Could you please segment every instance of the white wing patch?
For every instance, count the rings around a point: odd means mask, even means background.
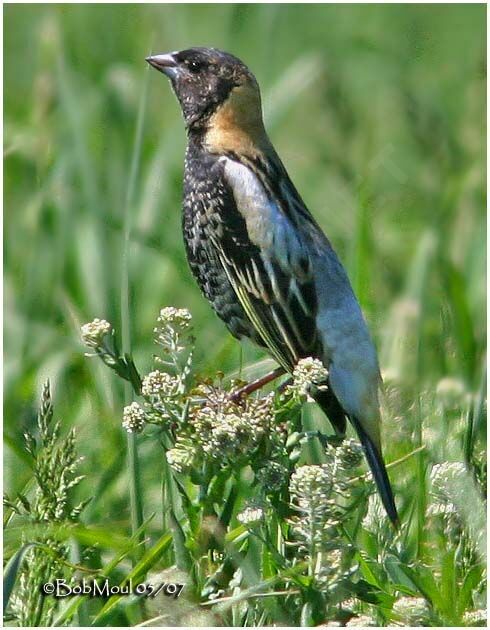
[[[268,198],[261,183],[253,172],[247,167],[240,163],[223,156],[219,161],[224,162],[224,172],[233,192],[237,207],[245,219],[250,240],[261,249],[266,250],[271,248],[273,240],[273,235],[270,227],[277,211]]]

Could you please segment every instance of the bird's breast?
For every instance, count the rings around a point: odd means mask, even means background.
[[[247,337],[260,344],[260,339],[244,311],[239,301],[220,260],[217,246],[225,237],[225,229],[224,215],[229,209],[230,203],[229,194],[216,171],[216,162],[205,156],[198,160],[187,157],[185,166],[183,210],[183,232],[187,258],[192,272],[201,290],[219,317],[223,320],[230,331],[237,338]]]

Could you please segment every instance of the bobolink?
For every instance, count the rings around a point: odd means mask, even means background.
[[[328,416],[338,435],[344,436],[347,417],[358,433],[389,519],[396,524],[398,517],[381,450],[378,392],[381,380],[376,352],[348,278],[329,241],[306,207],[266,134],[262,118],[260,90],[255,77],[241,61],[230,54],[211,48],[192,48],[184,51],[147,57],[148,63],[168,77],[182,108],[188,139],[185,161],[183,213],[183,232],[188,261],[202,291],[235,338],[247,337],[268,350],[284,371],[291,373],[299,360],[310,356],[321,360],[328,371],[327,387],[312,389],[312,395]]]

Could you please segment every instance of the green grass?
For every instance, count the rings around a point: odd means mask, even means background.
[[[6,5],[4,9],[4,152],[5,485],[10,496],[32,492],[32,463],[23,450],[23,433],[35,429],[37,406],[43,382],[50,378],[56,412],[65,433],[75,427],[85,480],[76,490],[75,499],[93,496],[73,534],[81,556],[76,562],[94,570],[102,567],[116,581],[151,570],[169,572],[176,559],[202,585],[214,562],[197,557],[196,530],[190,535],[189,517],[198,513],[183,506],[160,445],[150,431],[138,437],[139,475],[129,457],[120,418],[131,391],[99,361],[85,358],[79,326],[97,316],[109,320],[143,375],[153,368],[152,328],[162,305],[190,308],[197,332],[194,369],[202,375],[243,373],[248,379],[265,371],[262,352],[233,341],[200,295],[186,265],[180,227],[182,169],[185,135],[177,103],[164,78],[146,67],[144,56],[194,45],[212,45],[232,51],[250,65],[262,86],[266,126],[298,189],[345,264],[376,341],[385,382],[383,438],[388,463],[425,447],[390,471],[405,526],[396,547],[363,530],[357,533],[363,579],[384,594],[384,611],[402,588],[432,601],[444,626],[461,621],[463,611],[484,606],[481,553],[446,547],[443,535],[425,512],[432,500],[428,476],[434,462],[466,462],[473,510],[457,507],[469,532],[481,527],[485,399],[485,13],[484,5],[229,5]],[[247,597],[245,611],[236,603],[225,615],[225,623],[299,623],[296,604],[283,596]],[[69,602],[85,622],[107,625],[134,625],[142,620],[140,607],[132,601],[114,604]],[[249,589],[277,574],[277,564],[251,535],[242,571]],[[21,528],[8,523],[4,552],[8,560],[22,547]],[[307,404],[303,413],[306,428],[326,428],[320,411]],[[246,476],[236,484],[237,506],[252,494]],[[226,550],[233,557],[233,535],[242,540],[234,510]],[[323,455],[315,442],[308,451],[313,459]],[[285,525],[277,515],[269,529]],[[134,544],[142,534],[146,540],[145,549]],[[205,622],[214,623],[208,604]],[[308,605],[301,619],[311,622]]]

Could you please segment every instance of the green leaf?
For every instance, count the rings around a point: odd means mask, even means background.
[[[181,526],[175,515],[174,511],[171,508],[168,513],[169,521],[169,525],[172,532],[172,537],[177,567],[189,573],[191,572],[193,563],[189,551],[186,546],[186,542],[185,535]]]
[[[122,551],[130,550],[136,547],[137,543],[131,538],[126,538],[114,532],[109,532],[107,528],[89,527],[78,524],[69,529],[70,536],[72,536],[80,543],[86,546],[92,546],[96,545],[108,549],[112,549]]]
[[[458,616],[462,616],[463,614],[470,605],[472,597],[473,591],[479,587],[483,579],[483,570],[481,566],[473,566],[468,572],[465,577],[458,596],[457,607]]]
[[[312,586],[302,593],[307,601],[303,607],[301,614],[302,625],[316,626],[324,621],[326,612],[326,605],[325,598],[322,592],[316,588]],[[305,622],[303,625],[303,619]]]
[[[309,601],[302,606],[300,618],[300,623],[301,627],[310,627],[316,625],[313,620],[312,609],[312,605]]]
[[[33,468],[33,458],[31,454],[25,450],[21,442],[19,442],[19,437],[8,433],[4,431],[3,437],[4,445],[8,446],[17,457],[22,461],[31,469]]]
[[[139,395],[141,394],[141,389],[142,383],[141,378],[135,365],[134,361],[130,355],[126,353],[124,356],[123,360],[127,370],[126,376],[127,380],[131,383],[136,394]]]
[[[454,332],[454,339],[458,347],[459,353],[459,360],[465,371],[467,380],[470,385],[474,384],[476,352],[475,328],[468,303],[466,292],[466,283],[460,271],[452,264],[450,260],[445,259],[442,265],[442,276],[445,281],[445,286],[453,318]]]
[[[404,572],[404,566],[397,557],[390,554],[388,554],[385,559],[384,564],[386,570],[393,582],[403,585],[414,594],[418,590],[416,585],[408,575]]]
[[[232,483],[226,502],[219,518],[221,526],[222,526],[224,531],[226,531],[231,519],[235,502],[237,498],[238,494],[236,483]]]
[[[36,543],[29,543],[22,546],[12,558],[10,559],[5,568],[3,576],[3,602],[4,610],[6,610],[9,600],[17,579],[17,576],[20,570],[24,557],[30,548],[38,546]]]
[[[130,573],[125,577],[119,586],[123,587],[131,581],[136,585],[140,582],[151,568],[154,567],[162,555],[171,544],[172,538],[170,534],[166,533],[160,538],[156,544],[147,551],[141,559],[134,567]],[[107,613],[114,608],[123,597],[122,595],[116,595],[111,597],[95,617],[92,625],[96,625]]]
[[[408,576],[417,587],[421,594],[432,603],[434,607],[442,612],[446,611],[446,603],[438,587],[433,575],[432,570],[425,566],[419,565],[416,570],[411,567],[406,567],[404,569]]]
[[[381,589],[381,585],[378,579],[371,569],[368,562],[365,560],[361,554],[357,554],[358,559],[360,568],[362,573],[367,581],[371,584]]]
[[[104,567],[99,572],[100,576],[108,577],[112,572],[133,549],[134,547],[138,545],[138,541],[141,534],[146,528],[149,522],[153,519],[154,515],[151,515],[142,525],[128,541],[127,545],[121,550],[119,554]],[[64,608],[56,618],[53,623],[54,626],[61,626],[66,625],[67,621],[71,619],[85,599],[88,597],[85,596],[79,596],[72,599],[69,603],[69,605]],[[146,554],[150,554],[152,550],[150,549]],[[143,562],[144,557],[140,562],[138,566]]]
[[[440,590],[441,596],[445,604],[445,613],[452,616],[456,616],[457,594],[456,595],[457,585],[457,580],[456,571],[457,571],[455,555],[455,549],[453,548],[443,555],[441,570],[441,583]]]
[[[239,542],[242,538],[248,536],[248,528],[242,524],[230,531],[225,535],[225,542],[228,543],[235,542]]]
[[[390,595],[380,588],[362,579],[355,582],[346,579],[345,585],[348,585],[348,592],[353,593],[361,600],[371,604],[378,605],[388,608],[393,604],[394,597]]]

